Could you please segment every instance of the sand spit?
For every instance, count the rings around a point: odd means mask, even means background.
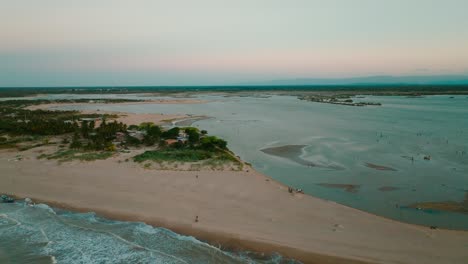
[[[396,169],[389,167],[375,164],[369,163],[365,163],[366,167],[368,167],[376,170],[387,171],[397,171]]]
[[[172,121],[173,125],[183,127],[191,126],[194,123],[198,121],[204,120],[212,118],[213,117],[203,116],[191,116],[189,117],[184,119],[180,119],[173,122]]]
[[[151,113],[133,113],[114,111],[88,110],[81,110],[80,112],[84,114],[103,114],[118,115],[117,121],[130,125],[137,125],[144,122],[152,122],[156,124],[164,124],[187,120],[187,123],[191,124],[197,121],[208,118],[208,117],[193,116],[186,114],[173,114]],[[191,99],[166,99],[162,100],[147,100],[139,102],[111,103],[57,103],[34,105],[29,106],[24,109],[33,110],[56,110],[57,107],[76,106],[92,106],[107,105],[111,104],[115,106],[125,105],[146,104],[197,104],[206,103],[207,101]]]
[[[360,185],[346,184],[340,184],[324,183],[320,183],[316,185],[318,185],[329,188],[335,188],[342,189],[348,192],[353,193],[357,193],[360,187]]]
[[[138,125],[144,122],[152,122],[156,124],[161,124],[173,121],[174,120],[184,119],[189,117],[188,115],[178,114],[157,114],[153,113],[149,114],[137,114],[117,112],[103,112],[109,114],[116,114],[120,117],[114,119],[128,125]],[[87,113],[87,111],[82,111],[82,113]],[[94,111],[91,112],[94,113]]]
[[[278,252],[285,256],[295,258],[306,263],[468,263],[468,232],[443,230],[401,223],[334,203],[298,193],[290,194],[287,187],[247,167],[242,171],[164,171],[144,169],[140,164],[122,161],[130,154],[120,154],[109,159],[90,162],[70,162],[59,165],[56,160],[37,160],[38,151],[48,151],[40,147],[22,152],[22,160],[15,160],[17,151],[0,150],[0,192],[44,201],[54,206],[81,211],[93,211],[110,218],[123,220],[142,221],[152,225],[166,227],[183,234],[191,235],[216,245],[220,244],[226,247],[266,252]],[[199,221],[195,222],[195,216],[199,216]]]
[[[423,210],[432,210],[447,211],[451,212],[468,214],[468,191],[466,192],[465,193],[464,200],[460,202],[454,201],[431,202],[425,202],[412,204],[407,207]]]
[[[94,106],[117,105],[129,105],[152,104],[201,104],[209,102],[204,100],[190,99],[161,99],[159,100],[144,100],[132,102],[107,103],[102,103],[98,102],[92,103],[57,103],[43,104],[27,106],[25,109],[32,110],[48,110],[59,107],[68,106]]]
[[[309,167],[319,167],[338,170],[343,169],[342,167],[334,165],[325,165],[309,161],[300,157],[303,153],[303,148],[308,145],[283,145],[285,146],[273,147],[259,150],[269,155],[283,158],[294,162],[301,165]]]

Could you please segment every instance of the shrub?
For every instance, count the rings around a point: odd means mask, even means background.
[[[156,151],[147,151],[141,154],[134,157],[134,161],[138,162],[142,162],[147,160],[158,161],[173,161],[190,162],[194,162],[211,158],[213,154],[207,151],[201,150],[186,149],[182,150],[175,149],[171,150],[167,149],[168,150]]]

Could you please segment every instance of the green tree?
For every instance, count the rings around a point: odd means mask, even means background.
[[[152,125],[154,126],[149,126],[146,131],[147,131],[147,135],[148,135],[154,138],[159,139],[161,135],[162,132],[160,127],[158,126],[156,126]]]
[[[84,138],[88,138],[89,136],[89,131],[88,122],[86,121],[82,121],[81,126],[81,133],[83,137]]]
[[[186,132],[188,136],[188,142],[192,145],[198,144],[198,143],[200,139],[200,134],[194,129],[187,129]]]
[[[200,140],[200,144],[201,148],[208,150],[213,150],[217,148],[222,149],[227,149],[227,142],[214,136],[209,136],[205,137]]]
[[[74,136],[73,134],[71,145],[70,143],[70,148],[74,149],[78,149],[82,147],[82,142],[81,144],[80,137],[78,131],[75,131]]]
[[[127,128],[130,130],[138,130],[139,128],[139,126],[135,125],[131,125]]]
[[[138,139],[129,135],[127,135],[126,140],[127,145],[132,146],[137,146],[141,144],[141,141]]]
[[[143,143],[148,146],[152,146],[155,145],[155,144],[158,140],[154,137],[151,136],[147,134],[148,135],[145,135],[143,139]]]
[[[180,130],[180,128],[179,127],[175,127],[171,129],[164,132],[163,132],[161,136],[166,139],[176,139],[179,134]]]

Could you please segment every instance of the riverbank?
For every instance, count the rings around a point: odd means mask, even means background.
[[[206,103],[209,101],[194,99],[164,99],[150,100],[146,100],[127,102],[120,102],[116,103],[110,102],[103,102],[95,101],[90,99],[89,102],[73,102],[75,103],[65,102],[51,103],[32,105],[25,107],[25,109],[32,110],[39,110],[53,109],[59,107],[68,106],[72,106],[76,107],[93,105],[94,106],[102,106],[111,104],[116,105],[133,105],[156,104],[201,104]]]
[[[165,227],[182,234],[192,235],[214,245],[265,252],[276,252],[309,263],[354,263],[402,263],[466,263],[467,255],[468,232],[434,229],[401,223],[376,216],[351,208],[298,193],[290,194],[286,186],[276,182],[248,167],[241,171],[214,171],[210,170],[192,171],[157,170],[145,168],[136,163],[123,161],[133,153],[123,153],[106,160],[87,162],[75,161],[59,164],[54,160],[40,160],[36,158],[45,146],[21,152],[22,159],[18,161],[15,157],[19,152],[4,150],[0,152],[1,183],[0,192],[45,202],[52,206],[81,211],[93,211],[112,219],[144,222],[152,225]]]
[[[208,118],[204,116],[195,116],[187,114],[174,114],[152,113],[132,113],[115,111],[89,110],[80,110],[79,112],[83,114],[100,114],[117,115],[116,121],[129,125],[137,125],[146,122],[151,122],[157,124],[171,124],[177,122],[185,122],[183,121],[192,122]],[[130,105],[159,104],[202,104],[208,102],[204,100],[188,99],[161,99],[159,100],[143,100],[140,102],[129,102],[113,103],[111,104],[117,106]],[[25,109],[34,111],[35,110],[57,110],[57,108],[70,107],[83,107],[90,106],[97,107],[107,105],[112,103],[90,103],[51,103],[26,106]]]

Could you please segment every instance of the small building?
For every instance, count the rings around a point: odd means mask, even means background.
[[[188,139],[187,138],[187,137],[178,136],[176,139],[176,141],[183,142],[181,143],[186,143]]]
[[[85,121],[89,122],[93,121],[97,122],[95,121],[101,121],[102,119],[101,117],[97,117],[95,118],[81,118],[80,121]]]
[[[125,141],[125,133],[119,132],[117,132],[115,136],[116,136],[116,137],[115,141],[117,142],[121,142]]]
[[[166,139],[165,141],[167,145],[171,145],[176,143],[179,142],[177,139]]]
[[[143,140],[146,134],[146,131],[132,130],[127,130],[129,136],[133,137],[141,141],[142,140]]]
[[[188,135],[185,133],[186,132],[181,130],[176,138],[179,141],[183,143],[186,143],[188,140]]]
[[[26,119],[27,120],[23,120],[19,119],[18,118],[17,123],[24,123],[22,122],[27,123],[29,123],[31,121]]]

